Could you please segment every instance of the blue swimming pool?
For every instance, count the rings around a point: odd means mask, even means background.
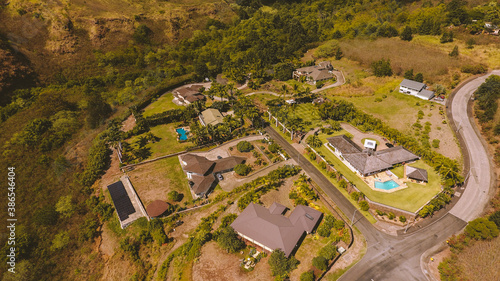
[[[375,181],[375,188],[386,190],[390,190],[399,187],[399,185],[393,180],[388,180],[390,181],[381,182]]]
[[[187,131],[183,128],[177,128],[176,131],[179,135],[179,140],[183,141],[186,140],[187,140]]]

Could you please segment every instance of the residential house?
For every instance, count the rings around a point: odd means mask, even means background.
[[[191,85],[193,86],[179,88],[173,91],[174,100],[180,101],[179,102],[179,103],[187,105],[195,102],[201,100],[205,100],[206,98],[204,95],[199,92],[199,89],[203,86],[199,85]]]
[[[419,82],[407,79],[405,79],[401,82],[399,92],[407,94],[412,95],[425,100],[429,100],[433,98],[434,96],[434,92],[432,91],[426,90],[427,86],[426,84]]]
[[[286,211],[286,207],[277,203],[273,203],[268,210],[263,206],[252,203],[250,203],[234,221],[231,226],[240,237],[270,253],[277,249],[281,249],[285,254],[288,257],[297,250],[302,240],[306,234],[313,232],[320,222],[324,214],[310,207],[301,205],[296,206],[288,218],[283,215]]]
[[[328,145],[332,148],[335,155],[344,162],[344,164],[354,172],[359,174],[362,176],[367,176],[381,172],[390,169],[396,164],[412,162],[419,159],[419,157],[401,146],[396,146],[379,151],[375,151],[372,149],[362,149],[345,135],[341,135],[328,138]]]
[[[332,73],[333,67],[329,61],[325,61],[318,64],[318,65],[299,68],[294,71],[292,75],[293,78],[298,80],[302,77],[306,77],[306,81],[311,82],[309,83],[315,84],[319,81],[329,80],[334,77]]]
[[[236,165],[244,163],[246,159],[243,157],[231,156],[213,161],[201,156],[193,154],[185,154],[180,156],[181,167],[186,173],[193,196],[197,198],[199,197],[206,196],[210,193],[212,188],[218,183],[216,176],[217,173],[225,173],[233,170]]]
[[[210,108],[205,110],[199,115],[199,119],[202,125],[205,126],[209,125],[215,126],[223,123],[223,117],[219,110],[212,108]]]

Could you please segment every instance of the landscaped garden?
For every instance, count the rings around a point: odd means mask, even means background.
[[[328,161],[333,164],[333,167],[343,175],[371,200],[408,211],[415,212],[441,191],[441,183],[440,176],[435,172],[433,168],[426,164],[421,160],[411,164],[413,166],[420,168],[426,169],[428,173],[429,183],[425,185],[413,183],[408,183],[408,188],[389,193],[380,192],[372,189],[357,175],[346,166],[327,148],[324,145],[315,149]],[[334,135],[320,134],[318,136],[323,143],[326,143],[327,138]],[[398,171],[397,167],[395,174],[399,176],[403,174]],[[339,186],[337,182],[335,186]]]

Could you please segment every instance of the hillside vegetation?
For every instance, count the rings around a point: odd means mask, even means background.
[[[0,171],[6,173],[8,167],[16,167],[16,214],[20,223],[16,229],[17,275],[6,275],[7,263],[0,265],[4,280],[101,280],[124,271],[134,280],[147,280],[157,275],[165,249],[157,245],[166,241],[163,224],[172,226],[175,221],[157,220],[153,223],[141,222],[124,232],[117,227],[116,216],[99,187],[99,180],[111,164],[111,147],[128,136],[148,131],[149,127],[142,122],[128,135],[120,131],[121,124],[132,112],[138,116],[151,101],[177,86],[222,73],[231,80],[241,82],[248,73],[252,73],[251,82],[258,86],[273,78],[267,70],[274,69],[285,74],[294,67],[303,65],[299,60],[308,49],[318,46],[323,42],[336,39],[345,55],[359,58],[360,70],[355,72],[368,76],[371,59],[350,46],[356,46],[376,59],[384,54],[372,47],[385,48],[389,42],[411,49],[415,42],[401,42],[398,36],[408,25],[414,34],[439,38],[447,26],[454,25],[459,36],[479,38],[475,44],[494,44],[496,39],[476,34],[482,32],[484,22],[498,22],[499,5],[468,4],[455,0],[446,3],[428,2],[320,0],[316,1],[254,0],[220,1],[179,0],[165,1],[156,0],[130,1],[125,0],[31,1],[0,1],[0,31],[2,40],[0,55],[0,144],[2,148]],[[428,79],[446,63],[461,67],[467,60],[452,62],[445,50],[438,70],[417,63],[418,57],[410,56],[411,64]],[[196,115],[196,107],[158,115],[170,121]],[[101,239],[114,241],[117,258],[110,261],[100,250]],[[243,117],[253,122],[258,113],[241,98],[236,104]],[[8,248],[3,234],[0,241],[4,253]],[[395,75],[407,70],[400,62],[401,72],[395,69]],[[103,238],[103,229],[113,229]],[[4,221],[6,215],[3,211],[0,218]]]

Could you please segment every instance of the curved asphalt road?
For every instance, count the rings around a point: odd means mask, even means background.
[[[266,130],[272,138],[276,140],[294,160],[299,162],[302,168],[323,190],[336,204],[348,218],[354,217],[355,225],[363,234],[367,242],[367,252],[362,260],[345,273],[339,280],[366,280],[370,281],[387,280],[427,280],[420,266],[420,258],[426,250],[442,242],[451,235],[456,233],[463,229],[468,221],[478,216],[483,210],[488,200],[488,192],[492,184],[491,175],[491,168],[485,148],[471,123],[472,117],[467,115],[467,102],[474,91],[487,77],[482,76],[467,83],[455,94],[451,103],[451,114],[465,140],[466,148],[471,156],[469,165],[471,172],[465,184],[465,191],[458,202],[450,212],[432,224],[411,234],[394,237],[379,231],[372,226],[366,218],[359,214],[356,209],[333,185],[330,181],[271,127],[267,127]],[[496,71],[492,74],[500,73]]]

